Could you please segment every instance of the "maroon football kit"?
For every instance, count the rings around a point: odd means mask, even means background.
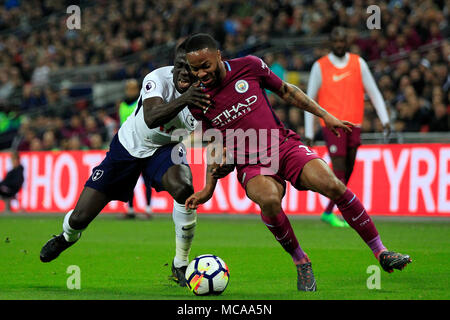
[[[219,85],[213,88],[205,88],[203,92],[210,95],[212,103],[205,111],[191,106],[190,111],[197,120],[202,121],[203,130],[214,128],[220,131],[223,137],[223,142],[229,152],[233,153],[239,181],[244,188],[250,179],[260,174],[272,176],[285,187],[285,180],[295,183],[299,176],[304,165],[310,160],[319,158],[317,154],[302,143],[299,136],[294,132],[285,128],[283,124],[274,113],[266,94],[265,89],[276,92],[281,88],[282,80],[272,72],[260,58],[252,56],[224,61],[226,72],[225,77]]]

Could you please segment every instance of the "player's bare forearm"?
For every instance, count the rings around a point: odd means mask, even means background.
[[[203,109],[207,108],[211,104],[208,94],[204,94],[201,88],[193,85],[189,89],[176,99],[175,99],[170,102],[166,103],[159,97],[154,97],[145,99],[143,104],[144,110],[144,120],[149,128],[155,128],[163,125],[173,118],[182,110],[187,106],[190,106]]]
[[[283,82],[282,86],[278,92],[276,92],[284,101],[290,105],[293,105],[301,109],[309,112],[321,118],[322,118],[329,113],[313,100],[306,95],[301,89],[294,85],[286,82]]]
[[[221,144],[217,145],[217,143],[212,140],[207,147],[207,159],[206,180],[205,187],[201,190],[197,192],[192,195],[186,200],[185,205],[187,209],[197,209],[199,205],[205,203],[212,197],[217,184],[217,180],[221,177],[226,175],[233,170],[234,170],[234,166],[230,167],[226,162],[227,156],[226,148],[221,148]],[[221,158],[222,164],[218,163],[218,159],[215,159],[215,153],[217,149],[221,149]],[[219,173],[217,170],[223,165]],[[215,175],[220,176],[220,177],[215,177]]]
[[[215,189],[217,183],[217,179],[213,177],[213,169],[217,167],[217,165],[215,164],[208,164],[207,166],[206,175],[206,179],[205,186],[203,190],[212,196],[213,193]]]
[[[216,150],[219,142],[215,141],[214,138],[208,143],[207,147],[207,151],[206,153],[207,157],[206,180],[205,186],[203,190],[204,190],[209,193],[213,193],[217,183],[217,179],[213,176],[214,170],[216,168],[220,165],[219,164],[215,158],[216,154]]]
[[[205,187],[201,190],[193,194],[186,200],[185,205],[186,209],[197,209],[199,205],[203,204],[209,200],[212,196],[216,187],[217,179],[213,178],[212,171],[215,165],[208,165],[206,175],[206,182]]]
[[[146,123],[149,128],[156,128],[163,125],[172,119],[182,110],[186,107],[185,102],[181,99],[176,99],[168,103],[164,103],[163,99],[157,97],[145,99],[143,103],[144,113],[144,119]]]
[[[214,192],[218,179],[214,175],[215,169],[217,169],[220,165],[215,158],[216,154],[215,153],[218,146],[216,141],[212,140],[212,141],[208,143],[207,150],[207,159],[206,178],[205,187],[199,192],[208,199],[205,201],[209,200]],[[222,151],[222,162],[224,162],[226,158],[226,149],[221,149]]]
[[[335,135],[339,137],[340,135],[337,129],[340,128],[347,132],[351,132],[349,126],[353,126],[355,125],[348,121],[342,121],[338,119],[329,113],[323,108],[313,100],[306,95],[303,91],[294,85],[284,82],[277,93],[284,101],[291,105],[296,106],[301,109],[309,112],[323,119],[327,128],[329,128]]]

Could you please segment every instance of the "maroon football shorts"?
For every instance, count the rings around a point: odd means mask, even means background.
[[[345,157],[347,155],[348,149],[353,148],[358,148],[361,144],[361,137],[360,139],[361,131],[361,127],[352,127],[352,132],[350,133],[345,132],[343,129],[339,128],[336,130],[340,133],[340,137],[337,137],[332,131],[325,127],[322,127],[322,131],[324,139],[326,143],[328,150],[330,156],[341,156]]]
[[[259,163],[255,164],[237,165],[237,177],[244,190],[249,180],[258,175],[264,175],[273,177],[277,181],[285,188],[286,186],[286,181],[288,181],[295,185],[300,175],[305,164],[314,159],[321,159],[315,152],[301,142],[300,137],[295,134],[290,134],[280,146],[278,156],[273,157],[272,161],[278,161],[278,163],[274,165],[273,163],[265,164]],[[278,171],[274,171],[275,168]]]

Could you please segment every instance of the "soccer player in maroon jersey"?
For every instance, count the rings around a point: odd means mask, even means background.
[[[297,289],[303,291],[316,291],[316,283],[309,258],[300,246],[289,221],[281,206],[287,180],[298,190],[310,190],[318,192],[334,201],[340,210],[344,218],[357,232],[373,252],[385,271],[391,272],[395,269],[403,269],[411,260],[408,255],[388,251],[382,242],[375,226],[359,199],[336,177],[330,167],[311,150],[301,142],[298,135],[284,126],[274,113],[265,94],[265,89],[273,91],[289,104],[311,113],[323,119],[326,126],[338,136],[337,128],[341,128],[346,131],[351,131],[351,123],[337,119],[307,96],[297,87],[278,78],[259,57],[251,56],[223,61],[215,40],[207,34],[195,34],[188,39],[186,45],[186,57],[192,73],[200,82],[211,103],[207,109],[190,108],[192,114],[197,120],[202,121],[203,129],[215,129],[220,131],[225,146],[236,163],[237,176],[248,197],[260,206],[262,220],[285,250],[290,254],[297,269]],[[217,181],[214,176],[214,165],[208,165],[206,183],[204,189],[194,194],[186,200],[186,207],[195,208],[211,198]]]

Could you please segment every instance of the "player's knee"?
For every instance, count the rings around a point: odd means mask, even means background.
[[[329,198],[333,200],[338,199],[345,192],[346,188],[346,187],[343,182],[338,179],[338,178],[334,176],[330,176],[332,177],[327,178],[324,184],[323,190],[323,194]]]
[[[281,210],[281,199],[275,194],[269,194],[260,199],[259,204],[264,215],[269,216],[274,216],[278,214]]]
[[[194,189],[192,184],[190,183],[181,183],[176,188],[175,187],[172,195],[175,200],[179,203],[183,203],[184,204],[188,197],[192,195],[194,193]]]

